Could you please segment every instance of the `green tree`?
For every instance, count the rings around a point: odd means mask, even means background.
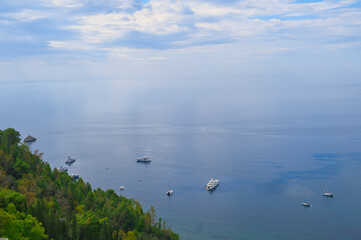
[[[47,235],[45,235],[45,231],[41,223],[38,222],[37,219],[29,214],[21,213],[17,211],[13,203],[10,203],[7,208],[7,211],[6,211],[0,207],[0,236],[6,237],[12,240],[21,240],[25,239],[38,240],[47,239]]]

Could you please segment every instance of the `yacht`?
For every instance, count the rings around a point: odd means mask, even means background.
[[[126,188],[123,186],[124,185],[120,186],[120,190],[124,190]]]
[[[138,158],[135,160],[138,162],[151,162],[152,161],[150,157],[148,156],[142,156],[144,157]]]
[[[69,165],[73,164],[76,160],[75,161],[75,157],[72,157],[68,156],[67,160],[64,162]]]
[[[58,171],[61,172],[68,172],[68,168],[64,166],[65,167],[61,166],[62,167],[58,168]]]
[[[331,192],[329,192],[326,190],[323,194],[323,196],[328,197],[329,197],[333,198],[334,196],[335,195]]]
[[[211,178],[207,185],[205,187],[206,190],[210,191],[214,189],[218,186],[219,180],[215,180]]]
[[[308,202],[304,202],[303,201],[302,206],[307,207],[311,207],[311,206]]]
[[[328,197],[329,197],[333,198],[334,196],[335,195],[331,192],[328,192],[327,188],[327,184],[326,184],[323,194],[323,196]]]
[[[79,179],[79,174],[70,174],[70,178],[71,176],[74,180]]]

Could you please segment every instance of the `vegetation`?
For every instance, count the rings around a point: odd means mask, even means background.
[[[27,145],[20,143],[20,133],[10,128],[4,131],[0,130],[0,237],[6,237],[12,240],[23,239],[36,240],[47,239],[64,240],[68,239],[81,240],[101,240],[105,239],[124,240],[147,239],[179,239],[178,235],[172,232],[161,219],[155,220],[155,210],[151,207],[149,211],[144,212],[138,202],[118,195],[112,189],[105,191],[98,189],[93,190],[89,183],[85,183],[82,179],[74,180],[64,172],[59,172],[55,169],[51,170],[49,164],[42,161],[41,156],[38,152],[31,153]]]

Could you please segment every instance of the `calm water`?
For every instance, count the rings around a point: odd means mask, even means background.
[[[76,157],[78,161],[69,168],[69,173],[77,173],[95,188],[114,189],[120,194],[139,200],[146,209],[153,204],[157,213],[184,239],[361,239],[361,142],[361,86],[297,86],[280,82],[280,90],[257,90],[258,83],[247,88],[234,89],[234,85],[218,87],[214,82],[202,88],[203,82],[194,83],[190,81],[176,84],[152,80],[134,80],[130,81],[53,82],[0,82],[0,129],[13,127],[20,131],[24,137],[29,134],[39,139],[31,145],[31,150],[40,149],[44,154],[43,158],[54,167],[62,166],[68,155]],[[212,177],[220,180],[220,186],[213,192],[207,192],[202,188]],[[136,163],[135,158],[148,154],[154,160],[149,164]],[[326,185],[337,196],[332,200],[321,196]],[[170,181],[174,194],[170,198],[165,195]],[[312,204],[312,208],[305,208],[300,205],[305,199]],[[126,186],[124,192],[119,190],[120,185]]]

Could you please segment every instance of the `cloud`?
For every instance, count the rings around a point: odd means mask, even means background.
[[[85,4],[82,1],[78,0],[52,0],[47,2],[51,3],[56,6],[61,7],[74,8],[83,6]]]
[[[49,1],[41,0],[34,1],[32,8],[22,8],[18,2],[16,6],[9,0],[5,0],[5,6],[9,6],[0,15],[0,26],[7,26],[9,20],[13,21],[12,26],[2,31],[1,35],[13,35],[13,28],[22,34],[38,36],[43,26],[47,26],[46,31],[51,30],[46,39],[41,38],[47,51],[57,50],[62,51],[101,52],[106,56],[129,57],[129,54],[119,53],[119,49],[138,49],[144,52],[148,49],[157,50],[188,49],[197,46],[207,46],[213,49],[215,44],[232,44],[236,47],[242,46],[249,46],[256,42],[270,47],[269,52],[286,52],[290,49],[308,49],[317,48],[321,45],[355,47],[361,37],[361,9],[355,5],[356,1],[352,0],[340,0],[309,2],[305,3],[289,0],[273,0],[213,1],[187,0],[151,0],[147,1],[125,0],[56,0]],[[296,47],[285,46],[279,45],[287,40]],[[33,23],[34,25],[26,25],[25,29],[23,23]],[[284,49],[281,51],[273,51],[273,49]],[[165,56],[156,56],[155,60]],[[354,44],[347,44],[350,40]]]
[[[48,18],[52,16],[52,13],[48,13],[43,11],[30,9],[25,9],[19,12],[5,14],[2,16],[21,22],[28,22],[41,19]]]

